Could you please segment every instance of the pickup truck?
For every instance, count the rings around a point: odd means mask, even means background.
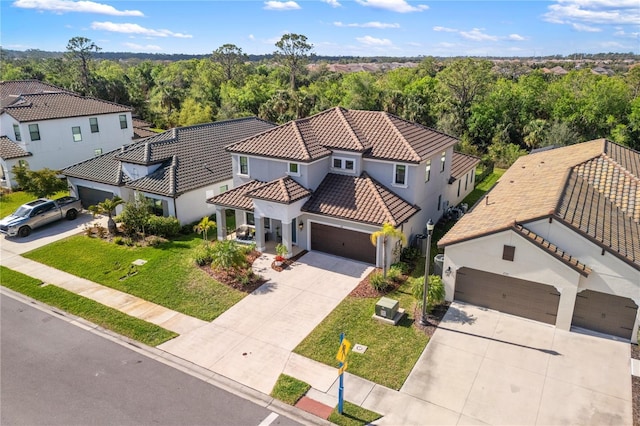
[[[70,196],[66,196],[53,200],[43,198],[32,201],[22,205],[12,214],[0,220],[0,232],[9,236],[15,236],[24,237],[29,236],[32,230],[63,218],[70,220],[76,219],[78,214],[82,209],[81,203],[79,199]]]

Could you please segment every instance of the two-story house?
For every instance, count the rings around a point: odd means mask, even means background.
[[[1,185],[9,188],[15,185],[10,169],[16,164],[22,164],[33,170],[47,168],[58,170],[69,165],[101,154],[131,143],[134,136],[131,107],[88,97],[84,97],[42,82],[30,80],[0,82],[0,97],[2,101],[2,107],[0,111],[0,124],[2,141],[0,154],[3,179]]]
[[[71,193],[78,196],[85,207],[96,204],[117,195],[126,201],[133,201],[138,194],[146,199],[155,214],[162,216],[175,216],[183,225],[213,214],[213,207],[206,200],[233,187],[231,155],[225,150],[225,146],[274,127],[274,124],[254,117],[243,118],[171,129],[63,169],[62,173],[67,176]]]
[[[233,144],[227,147],[232,156],[234,189],[209,199],[208,203],[215,205],[219,239],[226,238],[225,209],[236,210],[236,223],[254,226],[258,249],[264,250],[266,240],[282,241],[291,254],[294,244],[303,249],[316,250],[373,264],[380,264],[382,245],[372,246],[369,236],[387,222],[399,229],[409,238],[424,231],[428,219],[438,221],[447,205],[456,138],[383,112],[348,110],[337,107],[307,118],[296,120]],[[476,162],[468,162],[468,173],[475,169]],[[474,186],[467,185],[467,194]]]

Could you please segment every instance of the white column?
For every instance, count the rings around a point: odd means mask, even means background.
[[[282,221],[282,244],[286,247],[288,251],[284,258],[289,258],[292,254],[293,251],[292,246],[291,223],[291,221],[287,222]]]
[[[259,251],[264,252],[266,248],[265,245],[264,218],[258,215],[254,216],[255,220],[255,235],[256,249]]]
[[[557,314],[555,326],[560,329],[570,331],[577,294],[577,284],[576,287],[570,286],[557,289],[560,293],[560,297]]]
[[[217,234],[217,240],[224,240],[226,237],[226,208],[216,206],[215,209],[216,216]]]

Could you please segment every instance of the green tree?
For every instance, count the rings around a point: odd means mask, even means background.
[[[213,228],[215,230],[217,226],[216,222],[211,220],[208,216],[204,216],[198,224],[194,226],[194,232],[202,234],[203,240],[205,243],[208,242],[208,231]]]
[[[38,198],[44,198],[52,195],[60,191],[67,189],[67,185],[66,180],[58,178],[60,172],[46,168],[39,170],[29,170],[26,166],[14,165],[12,168],[12,172],[19,187]]]
[[[191,98],[186,98],[182,104],[180,110],[178,122],[177,124],[181,126],[187,126],[204,123],[208,123],[213,121],[213,113],[211,105],[204,105]]]
[[[94,214],[107,214],[108,218],[107,227],[108,231],[111,235],[115,235],[117,233],[117,229],[116,224],[113,218],[113,214],[116,208],[126,202],[118,196],[114,196],[114,197],[110,199],[106,199],[102,202],[98,203],[97,205],[89,206],[88,210]]]
[[[142,233],[144,236],[150,214],[150,209],[148,204],[142,195],[138,194],[133,201],[127,202],[124,206],[123,210],[119,217],[125,228],[125,232],[130,234],[137,233]]]
[[[296,91],[296,77],[304,72],[309,52],[313,49],[313,45],[308,43],[306,36],[292,33],[282,35],[281,39],[274,45],[279,49],[274,53],[274,57],[286,67],[289,73],[290,90]]]
[[[214,51],[212,55],[213,61],[221,65],[223,69],[225,80],[229,81],[233,80],[234,75],[237,71],[248,58],[246,54],[244,54],[241,48],[233,44],[224,44]]]
[[[87,38],[83,37],[74,37],[68,41],[66,48],[67,50],[66,57],[72,61],[78,63],[80,78],[80,92],[84,95],[88,95],[92,93],[91,86],[91,65],[93,53],[97,52],[101,50],[94,42]]]
[[[370,238],[371,242],[374,246],[377,246],[378,240],[382,240],[382,254],[383,272],[383,276],[386,280],[388,266],[387,263],[387,246],[389,239],[399,239],[403,244],[406,243],[406,238],[402,231],[393,226],[391,223],[384,223],[382,227],[377,231],[371,234]]]

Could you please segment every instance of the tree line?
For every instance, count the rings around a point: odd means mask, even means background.
[[[59,58],[6,60],[2,68],[2,80],[37,79],[90,96],[132,106],[139,117],[162,129],[254,115],[278,123],[305,117],[336,106],[354,109],[385,111],[460,138],[459,150],[487,157],[501,166],[507,166],[529,150],[550,145],[566,145],[603,137],[640,151],[640,66],[633,67],[628,72],[611,76],[595,74],[588,69],[571,70],[568,74],[560,76],[544,73],[540,70],[523,70],[499,68],[487,59],[461,58],[440,60],[430,57],[423,58],[416,67],[400,68],[382,72],[363,72],[345,73],[331,72],[326,65],[315,66],[311,72],[307,65],[313,54],[313,46],[303,34],[285,34],[275,45],[276,49],[271,57],[258,62],[250,61],[242,49],[232,44],[221,45],[209,57],[170,62],[144,61],[133,64],[94,59],[100,48],[88,38],[75,37],[69,41],[65,55]]]

